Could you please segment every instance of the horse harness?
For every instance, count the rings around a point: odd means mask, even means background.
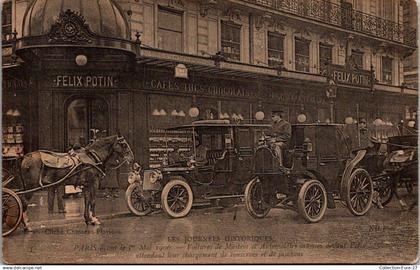
[[[104,165],[99,156],[94,150],[88,149],[83,149],[87,153],[81,152],[77,152],[72,149],[69,153],[58,153],[50,151],[43,150],[39,150],[41,157],[42,163],[41,171],[39,175],[39,189],[42,189],[57,185],[63,182],[67,179],[85,170],[92,168],[96,169],[101,175],[103,177],[106,175],[103,168]],[[69,172],[63,177],[57,181],[49,184],[42,184],[43,176],[43,172],[45,167],[56,169],[64,169],[71,168]],[[76,170],[84,165],[88,165],[80,170]]]

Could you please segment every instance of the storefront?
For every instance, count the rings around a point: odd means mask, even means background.
[[[50,31],[39,33],[32,28],[40,24],[36,21],[27,24],[24,37],[16,41],[16,54],[24,61],[17,67],[4,71],[3,91],[4,141],[17,147],[24,146],[19,154],[40,149],[66,151],[76,143],[84,145],[93,139],[95,129],[98,137],[119,133],[126,137],[135,155],[135,159],[146,166],[159,164],[166,153],[165,144],[171,144],[184,151],[188,151],[191,143],[187,135],[181,132],[165,133],[164,129],[169,126],[187,124],[200,119],[226,119],[245,122],[270,121],[271,110],[284,110],[290,123],[297,123],[299,115],[305,114],[307,123],[330,121],[332,112],[336,122],[343,123],[349,115],[355,120],[362,117],[371,121],[380,117],[395,124],[406,118],[407,105],[417,109],[417,97],[381,91],[372,91],[363,84],[363,79],[348,83],[339,82],[336,98],[330,100],[326,94],[327,84],[320,80],[314,81],[298,79],[306,74],[296,72],[294,78],[267,76],[258,77],[250,70],[232,75],[227,72],[223,76],[213,70],[185,64],[189,74],[182,79],[175,75],[175,68],[182,60],[183,55],[178,55],[176,60],[166,61],[165,66],[147,63],[147,56],[142,56],[139,41],[130,41],[126,22],[117,20],[112,32],[108,26],[107,32],[94,33],[80,16],[71,11],[63,11]],[[117,182],[112,174],[104,185],[125,187],[128,168],[122,168],[118,173]],[[74,35],[69,24],[75,24],[80,34]],[[97,23],[110,25],[101,17]],[[35,31],[39,36],[31,36]],[[77,7],[78,11],[83,11],[81,7]],[[143,61],[136,61],[141,56]],[[60,32],[54,29],[65,29]]]

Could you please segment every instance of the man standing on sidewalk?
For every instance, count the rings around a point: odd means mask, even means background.
[[[48,189],[48,213],[53,213],[54,205],[54,200],[56,194],[57,196],[57,201],[59,213],[66,213],[64,206],[63,197],[65,192],[65,188],[64,185],[59,185],[57,186],[53,186]]]

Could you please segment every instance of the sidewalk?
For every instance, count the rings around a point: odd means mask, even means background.
[[[54,206],[54,211],[52,214],[48,213],[47,200],[47,192],[45,191],[34,193],[34,197],[30,200],[28,208],[28,214],[31,226],[33,229],[37,229],[47,227],[75,223],[84,223],[84,200],[83,196],[79,197],[73,196],[64,199],[66,213],[58,213],[57,204],[56,200]],[[96,203],[96,214],[100,221],[112,218],[131,215],[126,205],[125,198],[125,190],[118,190],[118,198],[111,196],[107,198],[100,195],[103,195],[101,191],[97,192]]]

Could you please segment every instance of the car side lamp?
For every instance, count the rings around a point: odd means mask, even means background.
[[[158,170],[153,170],[150,174],[149,179],[150,183],[154,184],[155,183],[159,180],[161,180],[163,178],[162,173]]]
[[[195,158],[190,158],[187,162],[187,166],[191,168],[194,168],[196,163],[197,162],[193,159]]]

